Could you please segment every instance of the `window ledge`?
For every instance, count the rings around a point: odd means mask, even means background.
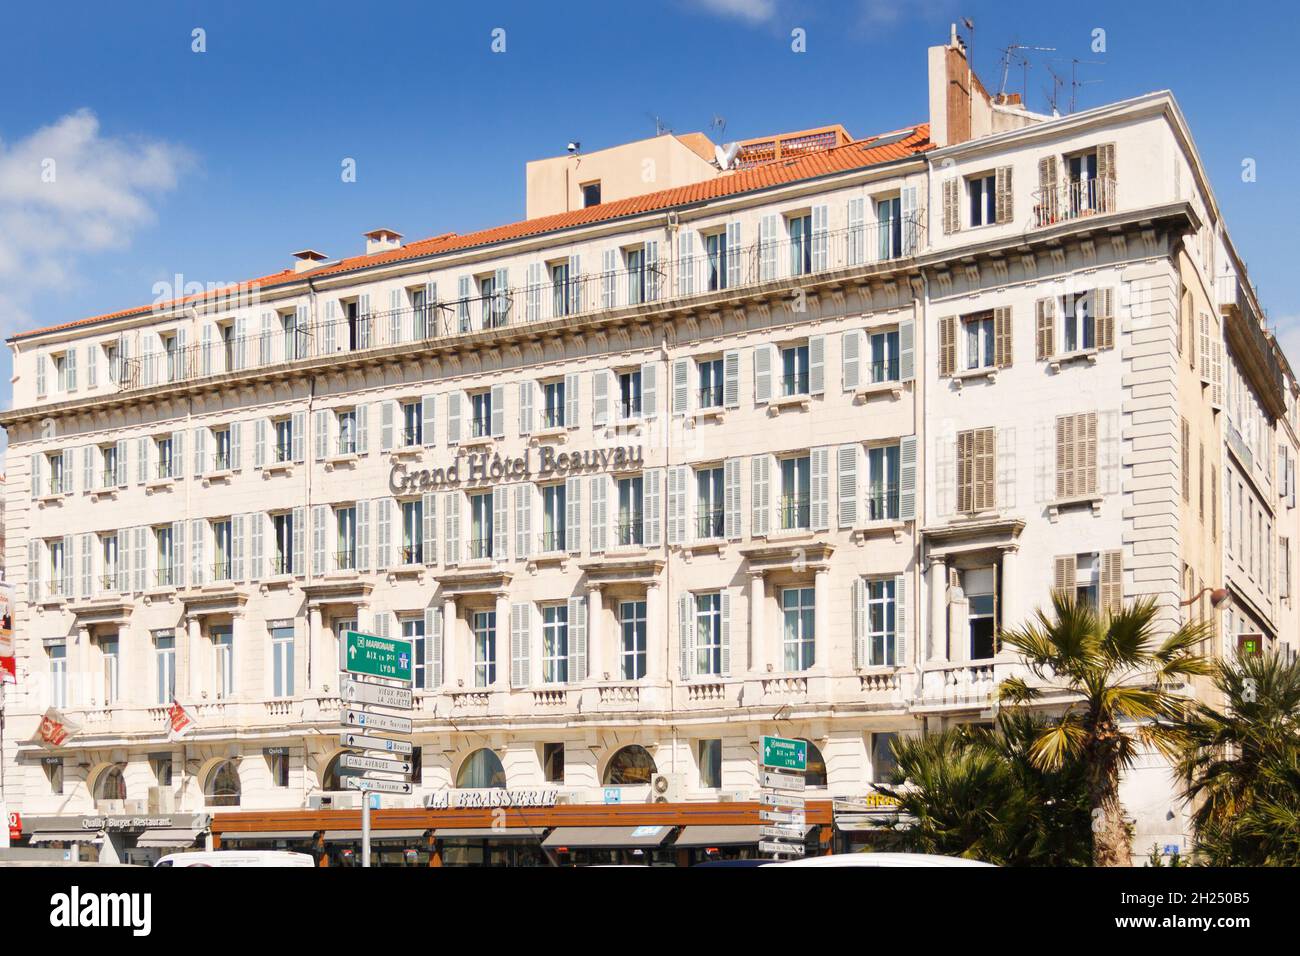
[[[90,497],[92,501],[97,501],[101,499],[116,499],[118,494],[119,488],[103,488],[99,489],[90,489],[87,493]]]
[[[649,550],[646,546],[637,544],[631,545],[615,545],[608,548],[606,554],[612,556],[626,557],[641,556],[648,554]]]
[[[230,481],[233,476],[233,472],[229,469],[223,469],[220,470],[208,472],[195,476],[202,479],[206,486],[215,483],[225,483]]]
[[[36,603],[41,609],[55,609],[64,607],[68,604],[68,600],[66,596],[62,595],[47,595],[38,599]]]
[[[47,506],[51,504],[62,504],[65,493],[54,493],[40,496],[36,499],[38,504],[42,506]]]
[[[901,542],[906,524],[902,519],[882,519],[873,521],[865,521],[859,524],[854,528],[854,532],[863,539],[876,535],[892,534],[896,542]]]
[[[711,552],[716,552],[721,556],[729,541],[724,537],[711,537],[684,542],[680,546],[681,551],[688,555],[701,554]]]
[[[404,564],[388,568],[386,572],[389,582],[401,580],[414,580],[418,583],[422,583],[426,569],[424,564]]]
[[[496,436],[489,435],[462,438],[459,442],[460,446],[465,448],[489,446],[495,443],[497,439]]]
[[[561,425],[537,429],[531,433],[530,437],[539,441],[544,440],[557,440],[562,441],[566,439],[569,429],[565,426]]]
[[[349,579],[357,577],[361,572],[356,568],[336,568],[325,572],[325,577],[331,579]]]
[[[690,419],[697,422],[704,421],[721,421],[725,419],[727,411],[726,406],[711,406],[703,408],[698,408],[686,416]]]
[[[986,380],[991,384],[995,382],[999,371],[998,367],[984,367],[982,368],[962,370],[954,373],[952,378],[957,389],[961,389],[966,383],[981,380]]]
[[[174,603],[178,592],[177,585],[161,585],[146,590],[143,595],[143,599],[146,605],[156,602],[165,601],[169,603]]]
[[[1059,371],[1062,366],[1077,362],[1085,362],[1089,364],[1096,364],[1098,357],[1098,351],[1095,347],[1091,349],[1079,350],[1055,355],[1048,359],[1048,368],[1055,372]]]
[[[785,542],[793,540],[808,539],[813,539],[815,532],[810,528],[777,528],[769,531],[766,536],[767,540]]]
[[[408,445],[395,447],[390,450],[390,457],[392,461],[411,460],[416,460],[423,456],[424,446],[420,445]],[[355,455],[351,456],[355,460]]]
[[[891,380],[882,382],[864,384],[852,390],[853,399],[865,401],[881,395],[888,394],[895,399],[901,397],[903,390],[903,382]]]
[[[788,408],[798,408],[806,410],[810,407],[811,397],[808,393],[799,395],[781,396],[770,399],[768,404],[769,414],[775,415]]]
[[[288,590],[297,578],[292,574],[275,574],[259,579],[258,584],[263,595],[272,590]]]
[[[146,492],[150,492],[169,487],[175,483],[176,479],[170,476],[163,478],[158,478],[147,480],[145,484]]]
[[[360,457],[355,453],[346,453],[329,456],[323,459],[324,466],[326,471],[331,471],[341,468],[353,468]]]
[[[1057,522],[1062,511],[1090,507],[1094,516],[1100,516],[1103,500],[1103,496],[1099,493],[1060,499],[1049,504],[1047,514],[1050,521]]]
[[[262,466],[264,475],[282,474],[291,475],[293,470],[293,462],[273,462]]]

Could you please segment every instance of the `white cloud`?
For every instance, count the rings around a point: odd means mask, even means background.
[[[32,309],[38,296],[76,283],[82,259],[92,253],[127,248],[135,231],[154,220],[152,202],[158,194],[174,189],[181,174],[193,164],[187,150],[164,142],[104,136],[97,117],[90,110],[80,110],[13,142],[0,141],[0,332],[6,334],[33,325]]]
[[[739,18],[751,23],[762,23],[771,19],[776,13],[775,0],[696,0],[699,6],[709,11],[722,16]]]

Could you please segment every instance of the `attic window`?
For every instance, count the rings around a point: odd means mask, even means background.
[[[583,208],[599,205],[601,202],[601,182],[598,180],[589,183],[581,184],[580,188],[582,192]]]

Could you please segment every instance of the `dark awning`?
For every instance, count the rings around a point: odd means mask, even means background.
[[[137,838],[137,847],[146,848],[176,848],[192,846],[196,842],[203,831],[190,828],[168,828],[160,827],[146,830]]]
[[[103,837],[97,831],[89,830],[47,830],[33,833],[29,839],[31,844],[46,842],[97,843],[102,843]]]
[[[574,848],[649,848],[660,847],[674,828],[668,825],[647,825],[635,827],[628,826],[584,827],[558,827],[543,841],[543,846],[549,848],[563,847]]]
[[[484,828],[440,828],[435,831],[435,836],[441,840],[492,839],[499,840],[539,839],[545,832],[546,828],[540,827],[511,827],[502,829]]]
[[[761,838],[759,825],[697,825],[685,827],[674,842],[675,847],[688,847],[728,846],[757,844]]]
[[[273,831],[251,832],[247,831],[231,832],[222,832],[218,835],[223,843],[234,842],[247,842],[271,840],[295,840],[310,839],[315,836],[316,831],[296,830],[298,831]]]
[[[422,840],[426,833],[427,829],[383,830],[372,830],[370,836],[371,842],[389,842],[397,840],[406,842]],[[326,831],[324,835],[325,842],[360,842],[362,838],[362,830],[338,830]]]

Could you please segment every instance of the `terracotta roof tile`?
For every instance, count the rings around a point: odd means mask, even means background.
[[[928,123],[902,130],[906,135],[880,146],[872,144],[891,133],[804,155],[791,161],[772,163],[701,182],[558,214],[520,221],[462,235],[447,233],[370,255],[359,255],[301,272],[287,269],[239,284],[242,293],[312,278],[319,278],[565,230],[571,228],[674,208],[905,159],[931,149]],[[113,312],[15,334],[11,341],[93,324],[231,295],[233,290],[206,291],[188,297]]]

